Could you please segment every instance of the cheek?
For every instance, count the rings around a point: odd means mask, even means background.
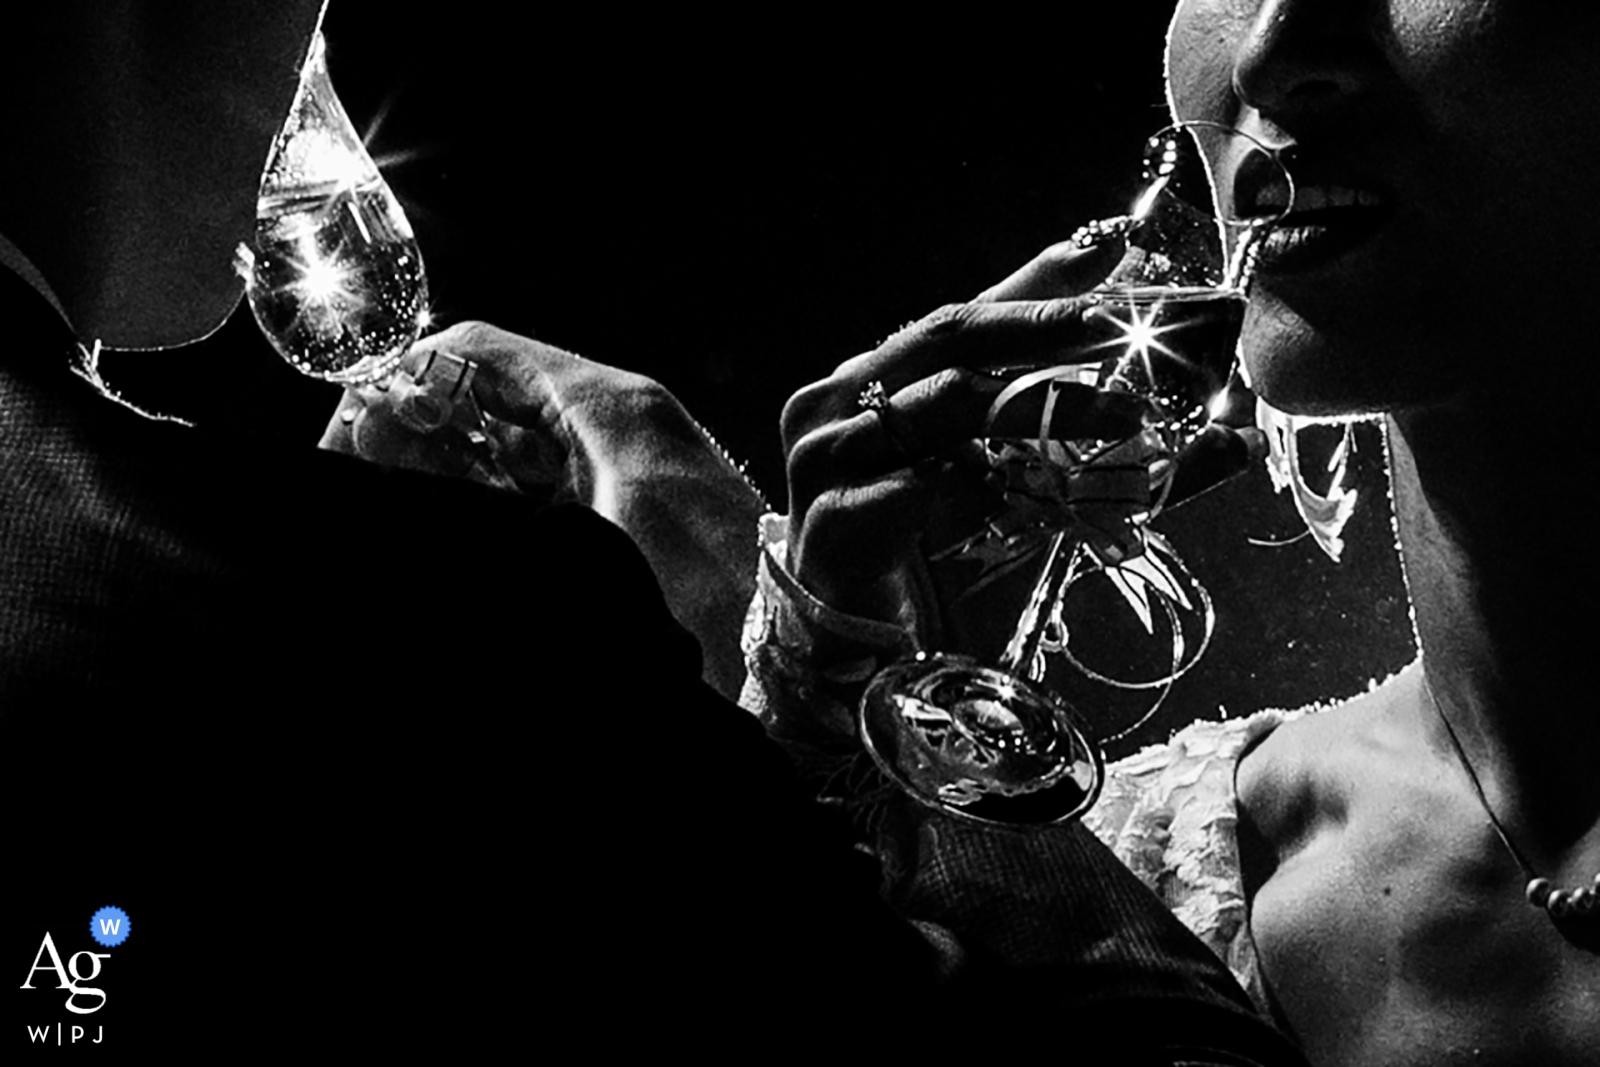
[[[1175,11],[1168,33],[1165,59],[1168,105],[1176,121],[1205,120],[1231,125],[1237,122],[1240,104],[1233,91],[1233,59],[1240,34],[1248,32],[1248,23],[1229,0],[1184,0]]]
[[[1379,37],[1385,47],[1387,61],[1403,83],[1423,92],[1449,93],[1455,86],[1470,84],[1494,63],[1493,51],[1504,21],[1499,12],[1504,0],[1406,0],[1391,3]]]

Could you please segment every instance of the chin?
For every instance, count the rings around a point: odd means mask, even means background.
[[[234,267],[235,248],[252,234],[256,209],[253,187],[238,183],[245,192],[214,189],[209,197],[193,200],[194,209],[153,211],[117,247],[114,262],[106,273],[114,282],[100,290],[87,322],[73,316],[81,336],[99,338],[106,347],[122,350],[145,350],[178,347],[208,337],[228,319],[243,297],[243,282]]]
[[[1458,394],[1465,383],[1462,363],[1440,355],[1442,346],[1426,343],[1403,328],[1369,328],[1378,320],[1373,316],[1347,315],[1353,329],[1343,331],[1320,330],[1277,302],[1252,298],[1240,340],[1241,358],[1251,389],[1271,406],[1286,413],[1321,418],[1346,418],[1383,414],[1403,408],[1443,401]]]
[[[225,324],[243,297],[243,283],[231,267],[231,253],[227,265],[221,270],[162,275],[154,271],[146,275],[136,292],[131,288],[121,291],[116,305],[105,308],[96,316],[103,324],[98,329],[79,330],[84,336],[97,337],[105,347],[120,350],[154,350],[178,347],[204,339]]]
[[[1289,414],[1327,417],[1367,413],[1356,405],[1348,365],[1330,350],[1328,342],[1298,316],[1284,314],[1280,306],[1252,299],[1240,337],[1240,358],[1251,390],[1273,407]]]
[[[1349,390],[1344,382],[1292,365],[1293,360],[1275,359],[1264,364],[1248,363],[1251,387],[1256,394],[1274,408],[1285,413],[1316,418],[1343,418],[1374,414],[1386,409],[1371,398]]]

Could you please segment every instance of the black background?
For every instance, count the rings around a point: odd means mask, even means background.
[[[890,25],[798,7],[736,17],[594,8],[588,14],[467,2],[436,6],[421,17],[366,0],[335,0],[326,23],[331,73],[342,98],[415,223],[441,324],[478,318],[662,380],[747,469],[778,509],[785,491],[775,420],[786,396],[915,317],[981,290],[1084,222],[1125,205],[1142,137],[1165,123],[1160,54],[1169,5],[1065,6],[1053,14],[1001,23],[972,15]],[[1150,724],[1111,752],[1159,740],[1184,720],[1351,695],[1405,663],[1412,653],[1406,602],[1394,561],[1379,434],[1363,426],[1354,468],[1362,500],[1336,567],[1305,538],[1278,549],[1250,542],[1290,540],[1302,531],[1287,496],[1274,496],[1260,469],[1162,519],[1160,525],[1216,599],[1220,623],[1211,651]],[[200,421],[229,420],[303,449],[315,442],[339,395],[335,387],[301,378],[270,351],[243,308],[212,340],[171,353],[107,355],[106,378],[132,396]],[[1127,724],[1126,705],[1114,705],[1105,733]]]
[[[1126,5],[1085,18],[1080,4],[999,26],[990,10],[891,27],[801,7],[719,17],[592,7],[590,15],[473,1],[406,9],[369,0],[335,0],[326,28],[333,81],[378,158],[410,156],[385,170],[416,226],[443,324],[477,317],[665,382],[782,507],[783,481],[775,427],[785,397],[910,319],[981,290],[1087,220],[1121,207],[1143,135],[1164,124],[1160,54],[1167,4]],[[1220,626],[1211,652],[1149,725],[1111,753],[1159,740],[1184,720],[1351,695],[1411,658],[1406,603],[1393,554],[1379,435],[1363,427],[1354,468],[1363,498],[1338,567],[1304,539],[1280,548],[1250,542],[1292,539],[1301,529],[1287,498],[1274,496],[1259,469],[1162,520],[1162,527],[1216,599]],[[96,981],[112,999],[83,1023],[108,1026],[108,1043],[181,1049],[142,1033],[141,997],[172,997],[159,983],[187,983],[198,1021],[214,1017],[233,967],[249,968],[261,917],[232,915],[204,890],[147,892],[107,871],[89,879],[96,840],[86,831],[84,864],[72,877],[10,858],[7,871],[38,904],[7,929],[8,998],[32,1024],[72,1022],[57,990],[15,991],[47,928],[65,958],[88,947],[88,916],[107,903],[126,907],[135,925]],[[197,420],[249,429],[297,450],[315,444],[339,390],[300,377],[270,351],[243,309],[211,340],[172,353],[107,355],[105,377],[132,398]],[[186,958],[173,939],[199,915],[240,925],[236,959]],[[142,945],[160,938],[163,962],[140,969]]]

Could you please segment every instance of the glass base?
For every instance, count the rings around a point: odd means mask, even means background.
[[[1090,808],[1098,797],[1104,778],[1103,757],[1077,723],[1077,716],[1064,701],[1040,687],[963,655],[919,653],[916,657],[879,671],[861,698],[859,725],[864,744],[882,770],[918,801],[949,814],[978,822],[1011,826],[1049,825],[1070,820]]]

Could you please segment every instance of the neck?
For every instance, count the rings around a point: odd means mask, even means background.
[[[1580,513],[1592,448],[1576,418],[1561,420],[1549,396],[1525,403],[1501,395],[1394,414],[1387,425],[1395,510],[1405,572],[1428,684],[1455,729],[1500,818],[1533,855],[1555,856],[1592,831],[1600,817],[1600,779],[1594,763],[1600,751],[1600,717],[1593,712],[1591,673],[1597,656],[1588,602],[1600,588],[1600,557],[1589,551]],[[1425,692],[1419,689],[1417,710],[1440,752],[1455,755]]]

